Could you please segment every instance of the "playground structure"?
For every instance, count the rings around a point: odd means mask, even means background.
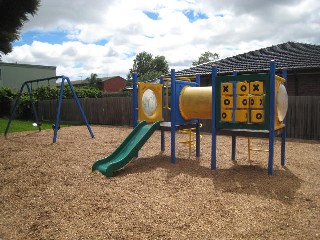
[[[56,76],[54,77],[46,78],[26,81],[22,84],[17,98],[14,104],[14,105],[4,134],[6,138],[9,131],[10,125],[13,119],[18,106],[25,87],[26,87],[30,98],[31,107],[35,120],[35,124],[33,125],[38,127],[39,131],[41,131],[41,126],[32,95],[32,84],[35,83],[38,85],[39,82],[42,82],[47,81],[49,86],[50,79],[56,81],[61,78],[61,83],[58,100],[58,104],[56,118],[53,128],[54,132],[53,143],[56,143],[57,135],[59,129],[60,113],[64,88],[64,82],[66,81],[70,88],[73,96],[82,115],[87,127],[90,134],[93,139],[94,135],[89,124],[85,114],[76,93],[71,82],[69,78],[65,76]]]
[[[189,78],[184,77],[180,78],[175,76],[175,69],[171,70],[170,79],[161,78],[159,84],[137,82],[137,73],[133,74],[133,113],[134,130],[113,154],[94,163],[92,170],[98,170],[106,176],[112,176],[113,172],[127,164],[133,157],[138,155],[138,151],[157,128],[161,130],[161,151],[165,151],[165,131],[171,131],[171,162],[176,164],[176,131],[183,129],[196,129],[196,157],[200,157],[200,119],[211,119],[212,131],[211,169],[216,171],[217,165],[216,147],[218,134],[232,136],[231,159],[235,160],[236,136],[257,137],[269,137],[269,145],[268,174],[273,175],[275,132],[282,132],[281,145],[281,166],[285,165],[285,145],[286,137],[285,120],[288,104],[288,98],[286,90],[286,70],[282,70],[282,77],[276,75],[276,62],[271,60],[269,73],[239,75],[235,72],[230,76],[217,76],[217,66],[212,66],[212,86],[206,87],[200,87],[200,74]],[[164,110],[170,111],[170,121],[163,122]],[[168,81],[171,85],[170,108],[169,106]],[[248,152],[250,157],[250,144],[248,144]],[[195,82],[190,81],[195,78]]]

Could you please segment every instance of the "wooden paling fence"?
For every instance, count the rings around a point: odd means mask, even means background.
[[[287,117],[287,137],[290,138],[307,139],[320,140],[320,96],[289,96]],[[211,132],[211,120],[202,120],[203,126],[203,131],[207,132]]]
[[[109,97],[107,98],[91,98],[79,99],[88,120],[90,124],[113,125],[133,125],[132,101],[132,97]],[[74,99],[63,99],[61,107],[60,116],[60,121],[65,122],[80,123],[84,123],[84,121]],[[54,120],[56,116],[57,108],[57,101],[53,100],[47,100],[39,102],[38,108],[40,119],[47,120]]]
[[[320,96],[289,96],[289,104],[287,116],[287,136],[291,138],[311,139],[320,140]]]
[[[320,96],[289,96],[289,106],[287,116],[287,137],[290,138],[311,139],[320,140]],[[92,124],[111,125],[133,125],[132,112],[132,97],[106,97],[108,98],[88,99],[79,99],[82,105],[89,122]],[[61,108],[61,121],[65,122],[84,123],[83,119],[74,99],[64,99]],[[57,101],[53,100],[48,100],[39,102],[39,115],[41,119],[54,121],[56,115],[57,105]],[[202,131],[211,132],[211,120],[202,120],[203,126]]]

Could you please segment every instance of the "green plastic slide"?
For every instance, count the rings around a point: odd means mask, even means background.
[[[160,122],[157,122],[149,126],[144,120],[138,124],[128,136],[116,150],[110,155],[95,162],[92,167],[92,171],[98,170],[104,175],[109,177],[113,176],[113,173],[128,164],[138,152],[155,131],[160,128]]]

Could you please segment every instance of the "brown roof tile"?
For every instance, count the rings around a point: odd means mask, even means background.
[[[216,61],[206,63],[176,72],[176,76],[182,76],[200,74],[211,74],[211,65],[217,65],[219,74],[227,74],[231,73],[235,70],[239,72],[258,72],[267,71],[269,68],[269,64],[271,60],[275,60],[278,68],[286,68],[290,71],[320,71],[320,45],[316,45],[293,42],[289,42],[277,45],[241,54]]]

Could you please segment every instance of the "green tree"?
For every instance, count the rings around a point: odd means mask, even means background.
[[[89,82],[89,86],[92,87],[100,89],[102,88],[102,81],[99,77],[98,79],[98,75],[96,73],[92,73],[89,75],[91,76],[85,79]]]
[[[90,84],[90,85],[94,85],[95,84],[97,80],[97,76],[99,76],[95,73],[91,73],[90,75],[91,76],[85,79],[88,80]]]
[[[0,53],[9,54],[12,50],[12,42],[20,38],[20,32],[21,28],[25,22],[29,20],[30,15],[34,16],[38,10],[40,4],[40,0],[0,0]]]
[[[17,95],[17,93],[12,91],[11,89],[7,88],[0,88],[0,117],[4,116],[8,116],[10,115],[10,111],[12,103]]]
[[[167,62],[164,56],[157,56],[153,57],[153,55],[144,51],[136,55],[136,58],[134,59],[133,66],[129,71],[127,75],[127,85],[132,85],[132,73],[135,72],[137,73],[138,79],[140,82],[144,82],[150,80],[152,80],[158,78],[162,75],[166,75],[169,71],[169,67]]]
[[[219,59],[219,55],[216,53],[212,53],[209,51],[205,51],[207,52],[202,53],[200,57],[199,56],[198,60],[193,62],[192,65],[194,66],[204,63],[217,60]]]

